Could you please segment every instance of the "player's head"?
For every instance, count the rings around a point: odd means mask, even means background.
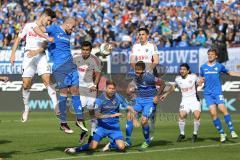
[[[111,80],[107,80],[106,83],[106,94],[108,98],[109,96],[109,98],[113,97],[116,92],[116,84]]]
[[[186,77],[187,75],[191,73],[190,68],[190,66],[186,63],[184,63],[180,65],[180,71],[179,72],[182,77]]]
[[[42,25],[45,26],[46,26],[51,23],[53,18],[56,18],[56,14],[55,13],[52,9],[48,8],[46,8],[42,14],[40,18],[41,20]]]
[[[149,34],[149,30],[146,28],[139,28],[138,31],[138,37],[141,44],[145,44],[147,42]]]
[[[86,59],[89,57],[92,49],[92,43],[88,41],[84,41],[81,45],[81,53],[83,58]]]
[[[74,30],[76,24],[76,20],[73,18],[66,18],[62,26],[64,30],[65,30],[67,34],[71,34]]]
[[[209,49],[207,53],[208,55],[208,60],[209,62],[213,62],[218,58],[218,54],[216,49],[212,48],[210,49]]]
[[[138,77],[142,75],[144,73],[145,69],[145,63],[142,61],[138,61],[135,65],[135,73]]]

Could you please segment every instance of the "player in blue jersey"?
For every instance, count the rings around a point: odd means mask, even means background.
[[[106,90],[102,95],[98,97],[95,103],[94,111],[98,121],[98,124],[92,139],[91,142],[79,147],[71,148],[66,148],[65,151],[67,153],[76,153],[88,150],[95,150],[97,147],[102,138],[107,137],[111,140],[108,147],[111,149],[116,149],[122,152],[125,148],[124,140],[122,132],[120,128],[119,120],[119,116],[121,116],[120,110],[124,110],[128,109],[134,115],[134,111],[132,107],[128,106],[128,105],[123,97],[117,93],[116,92],[116,84],[112,81],[107,80],[106,85]],[[137,119],[136,121],[134,117],[134,124],[138,125],[137,124]]]
[[[67,18],[62,25],[57,25],[53,24],[47,27],[37,27],[33,29],[37,34],[46,39],[49,39],[49,37],[54,37],[54,42],[50,44],[48,49],[49,51],[49,55],[53,63],[52,69],[53,73],[53,76],[55,80],[60,93],[58,101],[59,101],[60,120],[61,122],[60,129],[67,133],[73,133],[73,130],[71,130],[67,123],[66,117],[66,113],[67,105],[66,107],[68,91],[70,91],[72,98],[72,102],[77,119],[76,120],[76,125],[84,131],[88,131],[83,122],[83,116],[81,103],[79,95],[79,84],[77,68],[73,62],[73,58],[71,53],[70,42],[70,36],[74,29],[76,23],[74,18]]]
[[[212,117],[214,126],[216,127],[220,135],[220,142],[225,142],[226,140],[226,135],[222,127],[221,121],[220,120],[217,115],[217,108],[224,114],[224,118],[226,123],[228,126],[232,138],[237,138],[238,136],[235,131],[233,125],[230,114],[228,113],[227,109],[224,104],[225,103],[224,98],[222,94],[222,86],[220,76],[221,73],[225,73],[231,76],[236,76],[240,77],[240,73],[234,72],[232,72],[225,68],[225,66],[217,62],[216,60],[218,56],[216,49],[209,49],[208,52],[208,62],[202,65],[200,69],[201,82],[203,83],[204,81],[204,97],[206,101],[206,103],[209,109],[211,116]]]
[[[138,61],[135,66],[135,75],[134,82],[136,86],[136,95],[134,109],[137,113],[142,113],[142,119],[141,121],[143,133],[145,140],[141,146],[141,149],[144,149],[148,147],[150,143],[150,134],[149,136],[150,128],[148,123],[148,119],[151,117],[154,107],[155,109],[154,99],[158,99],[157,94],[156,84],[155,77],[152,73],[147,72],[143,72],[145,71],[145,63],[142,61]],[[129,134],[127,128],[129,127],[127,122],[126,129],[126,143],[127,147],[131,143],[130,138],[132,130]]]

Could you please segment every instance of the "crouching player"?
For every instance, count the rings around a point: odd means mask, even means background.
[[[127,109],[132,113],[134,114],[134,110],[129,106],[127,104],[123,97],[122,97],[117,93],[116,92],[116,84],[112,81],[107,81],[106,84],[106,90],[101,96],[96,99],[94,110],[95,108],[95,116],[97,117],[98,123],[98,124],[92,139],[91,142],[79,147],[71,148],[66,148],[65,151],[67,153],[76,153],[89,150],[95,150],[97,147],[102,138],[106,137],[110,138],[111,143],[112,142],[109,146],[110,149],[116,149],[120,151],[124,151],[125,147],[123,135],[121,129],[120,130],[119,118],[122,114],[118,112],[122,109]],[[138,124],[134,116],[133,121],[135,126],[139,125]]]

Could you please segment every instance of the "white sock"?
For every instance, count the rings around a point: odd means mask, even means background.
[[[200,120],[194,120],[194,129],[193,134],[197,134],[198,132],[198,131],[200,124]]]
[[[29,111],[29,106],[28,105],[29,101],[30,93],[29,89],[25,90],[26,89],[22,89],[23,101],[25,107],[25,111]]]
[[[185,128],[185,120],[179,120],[179,124],[180,134],[185,135],[185,130],[184,132]]]
[[[95,132],[97,125],[97,120],[96,119],[92,119],[91,122],[91,135],[92,137],[94,132]]]
[[[55,108],[58,106],[58,102],[56,92],[57,91],[53,90],[55,89],[50,86],[47,86],[48,94],[53,104],[54,109]]]

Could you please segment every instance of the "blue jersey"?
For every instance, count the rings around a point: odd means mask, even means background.
[[[96,99],[95,104],[95,108],[94,106],[95,112],[98,112],[104,115],[109,115],[117,113],[119,113],[120,110],[127,109],[127,103],[123,97],[117,93],[110,99],[106,98],[106,94],[104,93]],[[115,117],[113,118],[104,118],[98,119],[98,126],[100,126],[106,129],[115,130],[120,130],[119,117]]]
[[[73,59],[71,54],[70,41],[70,34],[68,34],[58,25],[52,25],[48,27],[47,26],[46,31],[49,35],[49,36],[54,38],[54,42],[50,44],[49,49],[48,47],[49,52],[49,56],[51,59],[53,63],[53,70],[56,70],[60,68],[64,71],[67,72],[71,71],[72,69],[76,69],[76,65],[73,63]]]
[[[225,68],[225,66],[217,62],[212,66],[210,66],[206,63],[201,66],[200,71],[200,75],[201,77],[205,77],[204,90],[204,94],[207,95],[205,94],[221,95],[222,93],[222,87],[220,73],[226,73],[230,72]]]
[[[145,98],[146,97],[152,97],[156,96],[157,91],[156,89],[155,76],[152,74],[148,72],[143,73],[140,77],[138,77],[135,75],[134,81],[137,87],[137,92],[136,90],[137,97]]]

